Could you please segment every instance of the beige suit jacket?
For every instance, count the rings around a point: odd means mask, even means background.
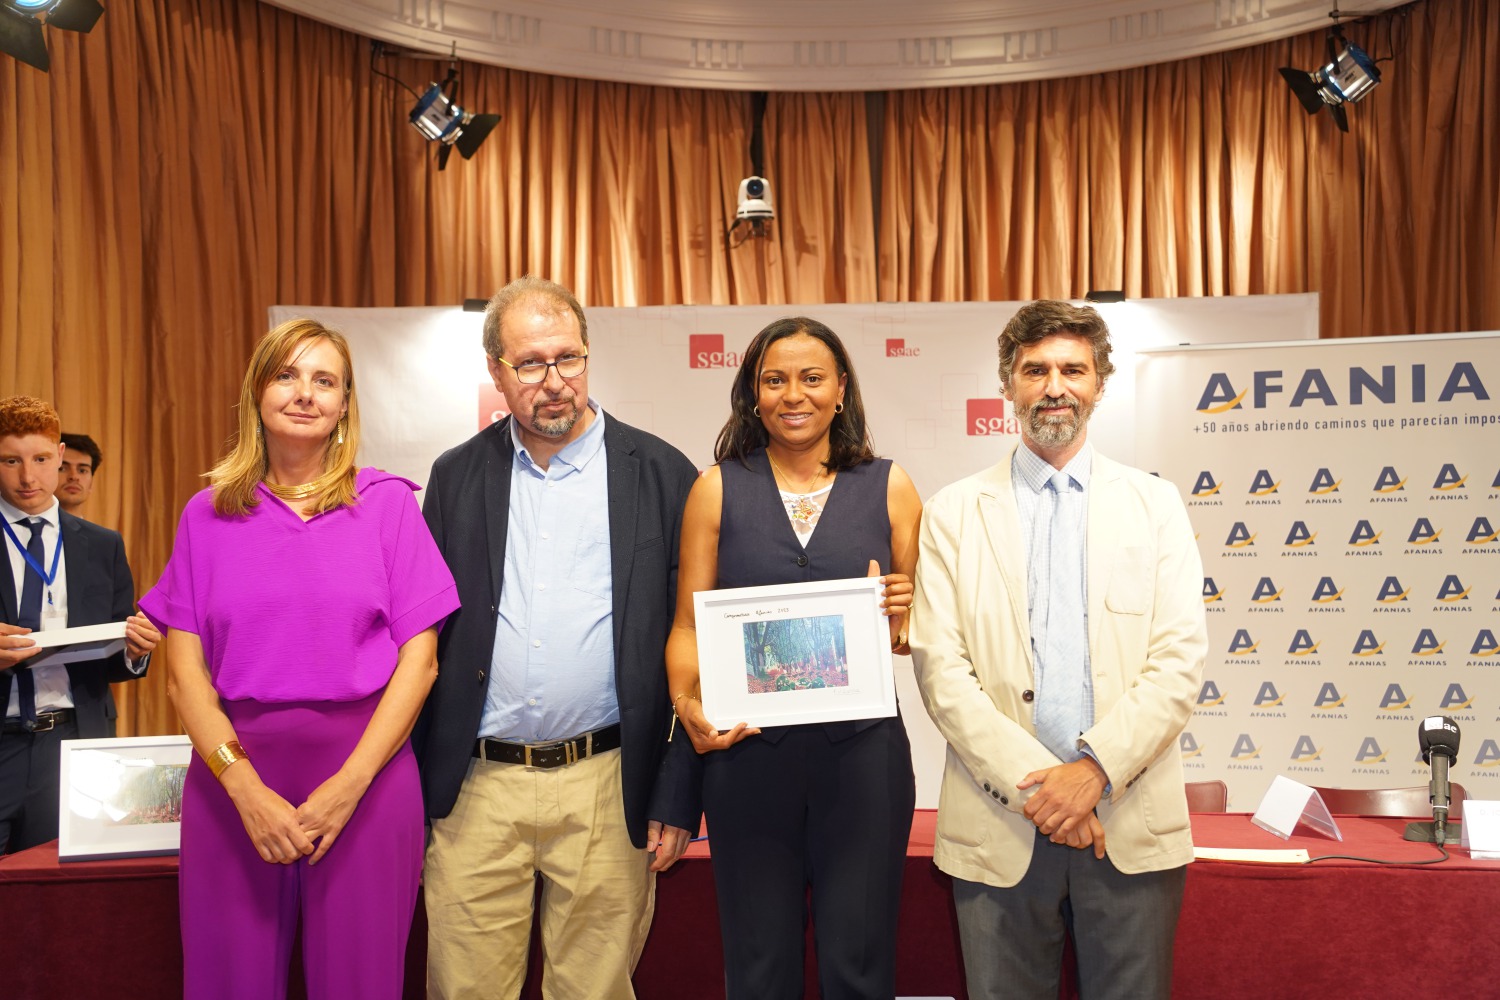
[[[934,861],[955,877],[1001,887],[1016,884],[1029,868],[1035,827],[1021,812],[1034,789],[1016,790],[1026,773],[1061,763],[1033,734],[1033,704],[1022,696],[1036,688],[1028,615],[1026,549],[1014,496],[1009,455],[995,467],[944,488],[924,508],[911,628],[912,653],[925,707],[948,742]],[[1201,562],[1183,503],[1171,483],[1094,454],[1089,488],[1087,522],[1087,609],[1095,721],[1083,736],[1112,782],[1111,792],[1097,807],[1111,861],[1124,873],[1168,869],[1191,861],[1192,849],[1177,739],[1194,706],[1207,649]]]

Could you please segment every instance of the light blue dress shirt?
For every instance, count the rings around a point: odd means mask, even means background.
[[[605,414],[594,399],[587,402],[596,417],[584,433],[554,456],[545,470],[536,465],[523,445],[513,419],[510,427],[514,448],[503,583],[487,694],[479,735],[517,742],[540,742],[567,738],[620,721],[615,682],[612,618],[612,576],[608,510],[607,454],[604,445]]]
[[[1027,550],[1028,611],[1039,697],[1044,685],[1042,679],[1048,669],[1046,653],[1049,638],[1045,604],[1055,574],[1063,574],[1062,580],[1077,581],[1077,605],[1083,609],[1083,631],[1061,644],[1081,658],[1082,688],[1078,693],[1079,704],[1065,708],[1076,716],[1080,735],[1093,724],[1093,705],[1087,631],[1086,568],[1087,491],[1092,460],[1092,447],[1087,444],[1060,470],[1069,477],[1069,489],[1060,495],[1055,505],[1048,484],[1057,470],[1023,444],[1015,450],[1012,463],[1013,488]],[[1068,548],[1078,553],[1077,565],[1053,566],[1049,538],[1052,531],[1067,532],[1077,543]],[[1064,761],[1081,759],[1087,748],[1075,748],[1071,755],[1063,755]],[[1054,505],[1060,520],[1053,525]]]

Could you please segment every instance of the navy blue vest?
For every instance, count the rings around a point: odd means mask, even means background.
[[[882,572],[891,571],[890,528],[887,493],[890,459],[879,459],[839,472],[823,502],[824,510],[808,546],[804,549],[790,522],[764,449],[758,449],[748,456],[749,469],[732,458],[719,463],[723,489],[718,555],[718,589],[865,577],[870,559],[877,560]],[[882,720],[865,720],[823,724],[831,740],[846,738]],[[779,740],[780,731],[772,727],[763,736]]]

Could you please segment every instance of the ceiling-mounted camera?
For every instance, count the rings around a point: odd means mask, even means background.
[[[736,218],[744,220],[773,219],[775,214],[770,183],[764,177],[752,176],[744,179],[740,182],[738,190],[738,204]]]

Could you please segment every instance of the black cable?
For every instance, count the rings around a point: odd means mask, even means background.
[[[377,40],[372,40],[371,47],[371,70],[374,75],[392,81],[404,89],[419,101],[422,95],[393,75],[380,71],[376,66],[375,60],[383,56],[384,52],[382,43]]]
[[[1420,861],[1409,861],[1371,858],[1359,856],[1345,855],[1328,855],[1311,857],[1304,864],[1325,860],[1351,860],[1386,865],[1426,865],[1439,863],[1450,860],[1450,856],[1443,845],[1435,845],[1440,853],[1441,857]]]

